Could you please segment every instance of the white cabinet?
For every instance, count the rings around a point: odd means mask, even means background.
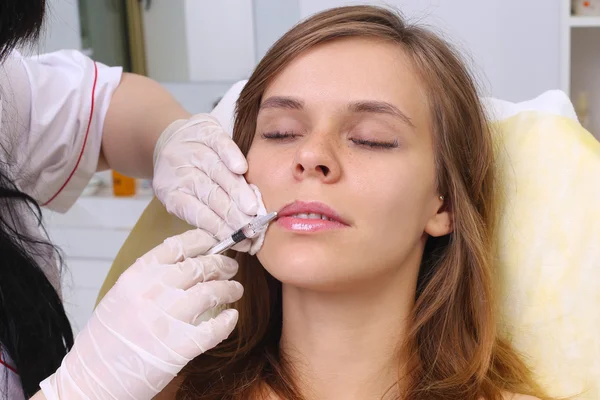
[[[93,197],[81,197],[66,215],[45,211],[44,216],[47,230],[52,241],[62,249],[64,258],[64,266],[62,278],[63,286],[63,297],[66,310],[76,333],[84,326],[92,313],[97,296],[115,257],[129,233],[150,201],[150,197],[131,198]]]

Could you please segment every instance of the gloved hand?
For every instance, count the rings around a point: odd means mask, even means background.
[[[257,214],[259,207],[257,197],[243,177],[247,169],[247,163],[240,150],[216,118],[208,114],[198,114],[187,120],[178,120],[171,124],[160,137],[155,147],[153,188],[157,197],[165,206],[168,211],[192,225],[205,230],[220,240],[222,240],[248,222]],[[233,248],[239,251],[249,251],[250,241],[244,241]]]
[[[216,243],[210,235],[200,230],[193,230],[169,239],[146,254],[124,273],[98,306],[89,322],[76,339],[73,349],[67,354],[57,372],[40,384],[46,400],[99,399],[151,399],[165,387],[189,361],[215,346],[230,335],[237,322],[238,314],[234,309],[223,310],[213,319],[195,324],[197,318],[208,310],[239,300],[244,292],[239,282],[226,280],[236,275],[237,261],[224,256],[200,256]]]

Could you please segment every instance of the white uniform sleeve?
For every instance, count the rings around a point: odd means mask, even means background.
[[[9,356],[4,351],[0,343],[0,399],[21,400],[25,400],[25,396],[22,389],[20,378],[13,366],[13,363]]]
[[[0,68],[0,93],[2,101],[2,119],[1,123],[2,143],[5,154],[1,156],[8,164],[12,175],[20,189],[34,198],[41,205],[60,212],[66,212],[80,195],[96,170],[100,153],[103,124],[112,95],[120,82],[122,74],[121,67],[109,67],[95,62],[77,51],[64,50],[57,52],[26,58],[14,52]]]

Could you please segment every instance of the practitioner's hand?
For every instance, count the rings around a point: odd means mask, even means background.
[[[192,225],[205,230],[220,240],[222,240],[247,223],[256,215],[259,209],[259,203],[257,197],[246,181],[243,175],[247,170],[247,162],[241,151],[215,117],[208,114],[198,114],[187,120],[177,121],[170,125],[161,136],[156,146],[153,185],[156,196],[165,206],[168,211]],[[244,246],[236,246],[237,251],[247,251],[251,244],[246,242]]]
[[[227,280],[234,276],[238,268],[236,260],[223,256],[200,256],[216,243],[211,235],[201,230],[193,230],[169,239],[139,259],[124,273],[98,306],[89,322],[76,339],[73,349],[68,353],[59,369],[40,385],[47,400],[95,399],[150,399],[161,391],[189,361],[226,339],[236,325],[238,314],[233,308],[222,311],[213,319],[196,324],[198,317],[207,311],[239,300],[244,292],[239,282]]]

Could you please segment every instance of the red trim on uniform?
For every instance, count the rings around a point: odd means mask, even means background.
[[[18,374],[15,368],[10,365],[6,362],[4,360],[2,356],[2,352],[0,348],[0,365],[2,365],[6,367],[8,369],[14,373],[18,375]]]
[[[90,114],[88,124],[83,143],[79,156],[75,165],[64,184],[60,188],[49,200],[41,206],[45,206],[52,202],[64,189],[68,184],[75,173],[79,165],[83,155],[85,149],[89,134],[91,126],[95,105],[95,94],[97,82],[98,74],[98,69],[96,64],[94,61],[94,81],[92,90]]]

